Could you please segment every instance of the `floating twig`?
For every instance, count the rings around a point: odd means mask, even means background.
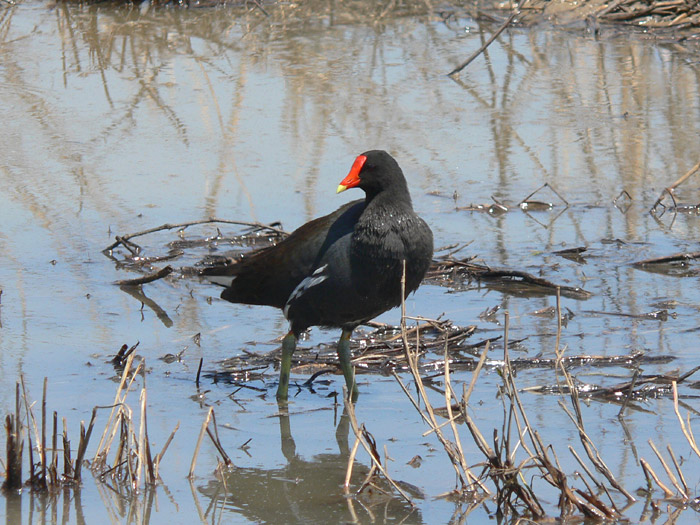
[[[149,283],[154,281],[165,277],[173,272],[173,268],[169,265],[153,273],[135,279],[119,280],[114,282],[115,285],[124,286],[135,286]]]
[[[686,253],[678,253],[666,256],[639,261],[632,263],[632,266],[643,268],[649,266],[657,265],[685,263],[688,261],[700,258],[700,252],[688,252]]]
[[[265,229],[280,234],[286,234],[285,231],[271,225],[267,225],[255,222],[238,221],[214,218],[207,219],[174,224],[166,223],[156,227],[151,228],[130,234],[123,235],[115,237],[116,241],[102,250],[103,254],[108,254],[121,244],[125,246],[132,252],[133,248],[129,248],[128,244],[130,239],[160,231],[176,229],[184,229],[191,226],[214,223],[231,224],[252,227],[250,228]]]

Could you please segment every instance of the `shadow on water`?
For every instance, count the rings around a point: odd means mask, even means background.
[[[225,508],[233,509],[253,522],[274,522],[279,520],[308,523],[329,522],[363,522],[377,519],[380,515],[383,520],[406,522],[422,522],[420,510],[391,495],[370,489],[359,496],[343,495],[343,489],[350,451],[348,440],[350,425],[347,413],[343,412],[339,419],[335,434],[338,452],[318,454],[308,461],[298,455],[291,427],[292,416],[285,409],[281,409],[279,416],[280,446],[287,465],[276,469],[252,468],[236,468],[231,472],[223,474],[223,479],[210,481],[207,485],[200,487],[199,491],[210,500],[208,509]],[[352,475],[356,479],[366,478],[370,469],[363,465],[356,465]],[[214,519],[214,512],[200,516],[204,519]],[[303,420],[300,414],[296,419],[303,425]]]

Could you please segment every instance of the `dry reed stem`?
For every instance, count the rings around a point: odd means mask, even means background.
[[[373,462],[364,480],[360,485],[359,489],[357,491],[358,494],[362,492],[366,487],[370,485],[372,480],[376,473],[378,467]],[[362,427],[361,431],[366,432],[366,428]],[[370,455],[374,455],[371,452]]]
[[[212,423],[214,431],[213,430],[213,434],[208,427],[207,432],[209,435],[227,467],[234,466],[231,460],[224,450],[219,437],[218,431],[218,427],[215,413],[212,413]]]
[[[569,444],[568,449],[582,468],[583,468],[585,472],[599,490],[606,490],[605,485],[599,481],[593,474],[573,447]]]
[[[128,378],[128,374],[136,354],[132,353],[128,356],[124,366],[121,379],[119,384],[108,420],[93,459],[93,465],[101,464],[104,465],[114,434],[109,439],[109,445],[105,445],[105,441],[112,428],[113,424],[118,408],[122,405],[123,401],[121,394]],[[103,445],[106,448],[103,450]]]
[[[523,468],[530,459],[534,460],[535,466],[543,473],[543,478],[560,491],[561,495],[559,505],[564,517],[572,505],[586,516],[601,519],[608,519],[616,516],[616,512],[603,503],[593,494],[570,488],[567,483],[567,479],[562,470],[551,446],[545,447],[538,432],[534,430],[525,411],[515,383],[508,353],[508,339],[509,317],[506,311],[506,319],[504,331],[504,365],[503,374],[505,393],[510,398],[512,403],[509,415],[515,422],[518,428],[521,443],[530,456],[526,461],[520,464],[519,469]],[[539,505],[534,493],[529,487],[525,486],[516,493],[533,512],[538,509],[530,505]],[[524,438],[528,434],[531,442],[535,449],[535,453],[530,452]],[[500,451],[509,451],[509,442],[507,438],[501,446]],[[558,361],[562,369],[561,362],[562,351],[557,348]],[[548,450],[554,455],[554,463],[549,459]],[[558,301],[557,312],[560,319],[561,305]],[[519,424],[519,418],[523,418],[524,428]],[[514,458],[513,452],[510,456],[512,462]],[[503,432],[509,432],[506,426]],[[544,512],[540,505],[540,512]],[[582,500],[576,494],[584,498]],[[529,501],[530,496],[533,500]]]
[[[619,484],[612,473],[603,460],[594,444],[586,432],[585,429],[578,404],[578,397],[576,389],[572,385],[571,389],[572,397],[575,401],[575,409],[578,415],[574,416],[560,399],[559,404],[577,428],[580,440],[589,458],[598,471],[605,477],[612,486],[626,497],[629,502],[633,502],[637,500]]]
[[[448,416],[448,420],[452,429],[453,433],[454,442],[457,448],[457,454],[462,459],[462,463],[466,465],[465,455],[454,419],[452,408],[452,400],[460,401],[454,393],[451,385],[450,378],[448,347],[447,343],[448,339],[447,334],[445,334],[444,363],[445,399]],[[420,347],[417,339],[416,344],[416,348]],[[418,332],[416,332],[416,336],[418,339]],[[466,404],[464,407],[466,411]]]
[[[441,429],[457,421],[462,416],[461,411],[455,415],[448,417],[445,421],[438,425],[437,429]],[[435,428],[430,428],[421,434],[422,437],[426,437],[431,434],[435,432]],[[460,407],[461,410],[461,404]],[[450,409],[451,411],[451,406]]]
[[[698,448],[690,423],[690,413],[687,414],[687,427],[679,411],[678,400],[677,384],[674,380],[672,383],[672,387],[674,406],[674,410],[677,416],[682,431],[692,449],[699,458],[700,456],[700,451]]]
[[[608,481],[614,488],[620,492],[627,498],[628,502],[633,502],[637,500],[618,483],[614,476],[603,460],[593,442],[587,434],[584,427],[583,418],[580,406],[578,391],[571,376],[561,361],[559,367],[568,387],[572,406],[576,414],[575,417],[560,399],[559,404],[577,428],[580,440],[587,455],[595,467]]]
[[[178,422],[166,441],[160,453],[157,454],[154,460],[154,474],[157,479],[160,475],[158,474],[160,463],[168,448],[173,439],[175,434],[179,428],[180,422]]]
[[[411,373],[418,389],[419,394],[426,409],[427,415],[421,410],[418,404],[408,392],[408,390],[395,373],[394,376],[398,379],[402,389],[410,398],[413,404],[421,414],[424,420],[434,430],[435,434],[447,453],[452,463],[458,478],[462,484],[462,489],[465,491],[470,484],[477,483],[484,488],[478,481],[477,477],[471,473],[464,457],[460,457],[452,444],[444,435],[435,415],[432,404],[430,402],[418,369],[418,359],[417,354],[412,356],[408,341],[404,341],[404,349]]]
[[[503,428],[503,435],[496,458],[497,464],[505,466],[514,464],[515,448],[510,446],[511,428],[511,421],[515,422],[518,432],[518,438],[529,455],[515,470],[517,477],[509,479],[507,474],[502,475],[502,481],[507,484],[507,493],[500,489],[497,493],[500,501],[499,508],[505,503],[512,507],[509,497],[511,493],[515,493],[518,499],[523,502],[534,516],[543,517],[545,513],[534,492],[524,481],[522,474],[522,468],[533,459],[539,459],[534,463],[542,470],[542,465],[546,466],[550,464],[543,446],[537,434],[533,432],[517,392],[517,388],[514,382],[513,370],[511,365],[508,347],[509,341],[509,313],[507,310],[504,314],[505,319],[504,328],[504,366],[502,372],[503,383],[506,396],[511,402],[507,409],[503,398],[504,415]],[[532,442],[538,450],[538,454],[534,454],[525,443],[524,436],[526,432],[529,434]],[[547,467],[543,473],[551,475],[552,469]],[[525,430],[521,426],[520,417],[522,417],[525,424]],[[515,480],[520,476],[520,484]],[[506,459],[505,463],[501,458]]]
[[[142,388],[140,396],[140,419],[137,446],[136,480],[136,488],[141,486],[142,473],[145,471],[145,441],[146,429],[145,418],[146,396],[145,388]]]
[[[145,360],[141,361],[130,376],[133,365],[134,353],[127,356],[115,397],[115,404],[107,406],[94,406],[91,423],[86,433],[81,425],[81,444],[79,448],[79,457],[81,461],[94,425],[97,410],[110,408],[111,410],[91,466],[93,472],[103,476],[111,475],[120,480],[124,474],[129,481],[133,490],[139,490],[143,485],[153,485],[159,481],[158,469],[163,457],[179,426],[178,422],[160,453],[153,458],[148,437],[147,390],[144,376],[139,398],[139,426],[137,431],[131,409],[125,401],[135,380],[145,368]],[[107,460],[117,435],[119,436],[113,463],[108,469]]]
[[[138,488],[138,485],[135,485],[135,480],[137,479],[138,473],[133,462],[133,458],[132,449],[138,454],[138,442],[135,443],[137,435],[134,428],[132,412],[131,408],[126,404],[123,410],[122,408],[122,425],[124,429],[121,435],[121,443],[125,450],[127,471],[133,488]]]
[[[88,444],[94,425],[96,418],[97,408],[93,408],[91,419],[87,433],[84,429],[84,424],[81,420],[81,431],[77,455],[76,454],[76,459],[74,471],[74,477],[76,481],[80,481],[82,465],[84,459]]]
[[[467,481],[463,480],[463,475],[460,469],[461,464],[466,462],[466,457],[459,461],[455,458],[455,451],[453,450],[452,443],[445,439],[442,433],[442,427],[450,423],[450,419],[442,424],[437,424],[434,417],[431,419],[430,415],[422,410],[406,386],[396,372],[392,370],[392,374],[399,384],[404,393],[411,402],[421,417],[431,428],[422,435],[426,435],[435,432],[449,457],[456,474],[457,478],[461,480],[462,490],[470,490],[466,488],[475,485],[489,496],[491,493],[478,477],[476,477],[468,467],[465,474]],[[465,407],[465,403],[462,403],[462,412],[467,421],[471,421]],[[422,397],[424,404],[428,405],[429,401],[427,397]],[[413,365],[409,365],[413,372]],[[454,419],[459,418],[458,414]],[[423,388],[423,395],[425,393]]]
[[[686,495],[686,499],[689,492],[689,490],[683,474],[677,461],[671,445],[667,445],[667,450],[673,462],[675,468],[683,487],[682,493]]]
[[[28,429],[27,434],[30,476],[30,480],[33,484],[34,478],[34,465],[33,452],[34,448],[32,442],[32,438],[29,429],[30,421],[31,423],[31,428],[33,428],[35,437],[35,441],[38,445],[40,442],[38,430],[32,409],[32,405],[28,401],[23,373],[20,376],[20,381],[22,392],[22,397],[24,404]]]
[[[57,437],[58,429],[58,416],[56,410],[53,413],[53,421],[52,444],[52,455],[51,466],[49,470],[51,477],[53,486],[58,484],[58,435]]]
[[[46,479],[47,469],[46,446],[46,410],[47,388],[47,377],[44,377],[42,397],[42,418],[41,455],[41,468],[42,472],[41,477],[41,482],[45,490],[47,488]]]
[[[207,413],[207,415],[204,421],[198,437],[191,464],[189,473],[187,477],[191,480],[194,478],[194,472],[198,455],[204,435],[206,431],[213,414],[213,407],[210,407]]]
[[[688,495],[680,485],[677,480],[675,476],[669,467],[667,463],[663,457],[660,453],[651,439],[649,439],[648,442],[650,446],[656,455],[658,459],[662,465],[668,477],[675,488],[680,493],[684,500],[688,500]]]
[[[474,389],[481,370],[486,360],[487,355],[490,348],[490,341],[487,340],[481,355],[478,363],[472,374],[472,378],[470,382],[469,386],[466,391],[463,392],[462,401],[464,404],[468,404],[471,395]]]
[[[356,439],[350,452],[348,459],[345,478],[344,483],[344,491],[347,495],[349,492],[349,486],[355,459],[360,443],[360,439],[356,435]]]
[[[667,498],[672,498],[675,494],[662,482],[646,460],[641,457],[640,463],[645,473],[652,478],[655,483],[661,488]]]
[[[640,373],[640,369],[638,367],[634,372],[632,379],[629,386],[628,390],[617,417],[620,419],[624,417],[624,413],[634,393],[634,386],[635,388]]]
[[[483,489],[485,489],[476,476],[472,474],[468,466],[464,455],[460,455],[458,450],[455,450],[455,445],[445,438],[436,417],[420,376],[418,361],[419,349],[417,344],[415,355],[412,353],[408,342],[406,325],[405,296],[405,261],[403,261],[403,271],[401,283],[401,323],[402,343],[407,363],[428,415],[426,416],[395,372],[394,375],[404,391],[423,418],[434,430],[450,459],[456,474],[461,483],[463,490],[476,483]],[[417,330],[416,335],[420,336]]]
[[[63,430],[62,436],[63,448],[63,459],[64,463],[63,476],[68,479],[72,479],[73,475],[72,468],[72,462],[70,454],[70,442],[68,438],[67,425],[66,417],[62,418]]]
[[[515,383],[508,349],[509,339],[509,312],[505,311],[504,316],[505,320],[504,325],[504,385],[507,389],[507,394],[510,399],[515,401],[518,411],[512,411],[520,436],[523,436],[526,430],[530,437],[532,442],[538,450],[534,454],[523,440],[523,446],[529,456],[545,455],[544,447],[533,432],[533,427],[529,422],[528,418],[521,401]],[[518,413],[520,414],[525,424],[525,431],[523,429],[521,425]]]
[[[219,439],[217,431],[213,432],[207,427],[206,431],[217,451],[220,455],[223,461],[223,463],[228,469],[234,465],[226,453]],[[216,430],[215,417],[213,419],[213,424]],[[219,461],[219,467],[222,463],[217,457],[217,461]]]
[[[22,484],[22,454],[24,442],[21,437],[20,404],[19,383],[16,383],[15,398],[15,414],[8,414],[5,419],[6,443],[6,451],[5,480],[2,485],[3,492],[15,492],[21,490]]]
[[[577,416],[573,415],[562,401],[559,401],[559,404],[569,417],[576,427],[579,434],[579,438],[588,457],[595,467],[597,471],[601,473],[615,489],[625,496],[629,502],[637,501],[615,478],[613,474],[603,460],[597,448],[587,433],[583,425],[583,419],[580,414],[580,407],[578,407]],[[575,394],[576,402],[578,405],[578,393],[574,387],[571,392]]]

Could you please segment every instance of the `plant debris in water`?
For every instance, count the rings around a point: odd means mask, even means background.
[[[585,430],[580,400],[593,400],[620,405],[620,418],[626,410],[648,412],[643,402],[656,398],[673,398],[676,414],[683,404],[677,391],[679,383],[695,389],[689,381],[700,367],[688,371],[643,374],[643,366],[671,363],[673,355],[653,355],[634,349],[622,355],[566,355],[557,342],[555,356],[510,356],[525,339],[513,340],[508,338],[508,314],[503,335],[475,340],[476,326],[459,326],[446,319],[418,319],[415,327],[407,327],[404,311],[401,327],[372,323],[355,331],[351,344],[355,369],[359,373],[393,375],[445,450],[456,474],[456,488],[442,497],[468,503],[467,514],[477,506],[495,503],[498,516],[521,516],[536,520],[547,517],[548,510],[535,484],[542,481],[559,491],[558,507],[562,517],[624,520],[624,504],[636,500],[615,478]],[[118,283],[132,295],[160,275],[162,260],[172,269],[159,278],[195,277],[209,271],[223,271],[254,251],[274,244],[288,235],[279,226],[226,221],[246,228],[241,233],[208,235],[192,232],[193,227],[211,227],[215,220],[169,225],[118,237],[104,252],[122,268],[141,274],[136,279]],[[557,305],[528,313],[542,320],[555,319],[558,342],[561,326],[574,316],[572,310],[561,311],[560,296],[582,301],[592,297],[588,291],[518,269],[496,268],[475,261],[475,257],[455,255],[469,245],[455,245],[438,252],[425,279],[431,284],[461,291],[475,283],[513,295],[557,297]],[[522,392],[560,396],[560,406],[579,433],[583,455],[568,447],[585,474],[566,475],[554,450],[532,426],[519,398]],[[351,403],[345,404],[356,442],[348,459],[345,489],[349,495],[355,458],[360,446],[367,452],[372,466],[354,496],[371,493],[394,494],[412,506],[420,491],[390,476],[375,438],[358,420]],[[197,372],[197,387],[202,377],[213,382],[222,382],[266,395],[279,363],[279,341],[273,341],[270,352],[252,352],[243,348],[240,354],[216,364],[216,368]],[[503,424],[491,432],[482,432],[468,401],[481,370],[494,370],[502,379],[499,394],[503,407]],[[312,390],[328,373],[339,373],[334,344],[321,343],[294,352],[293,371],[308,378],[295,386]],[[208,435],[220,455],[217,478],[230,479],[232,464],[219,439],[214,414],[211,408],[201,430],[191,469],[191,476],[202,439]],[[691,501],[685,481],[665,484],[646,460],[640,459],[641,470],[648,481],[648,495],[657,485],[666,496],[687,505]],[[530,368],[552,369],[557,376],[556,382],[519,389],[514,382],[517,371]],[[582,313],[628,317],[643,321],[663,322],[675,314],[661,304],[658,310],[639,314],[588,310]],[[696,258],[689,253],[629,263],[641,269],[688,263]],[[483,460],[476,471],[462,444],[457,425],[465,425]],[[580,246],[549,253],[584,265],[592,247]],[[449,375],[456,371],[472,371],[472,382],[459,396],[454,390]],[[158,243],[148,236],[177,229],[179,239]],[[596,370],[602,384],[585,381],[573,374],[581,370]],[[553,208],[528,200],[522,211],[535,213]],[[605,366],[629,371],[624,378],[603,374]],[[479,318],[488,321],[494,320],[501,306],[485,310]],[[427,391],[444,396],[444,406],[432,406]],[[119,364],[133,355],[133,348],[124,347],[116,359]],[[693,447],[692,431],[679,415],[683,433]],[[668,452],[678,474],[674,479],[683,479],[675,454]],[[407,372],[413,379],[415,390],[403,382]],[[661,455],[656,454],[666,473],[672,472]],[[140,238],[156,249],[135,244],[134,238]],[[150,250],[165,252],[160,256],[143,257]]]
[[[225,271],[226,267],[234,265],[248,254],[278,242],[288,235],[277,222],[269,225],[231,220],[212,219],[178,224],[167,224],[132,234],[116,236],[114,243],[105,248],[104,253],[118,263],[119,267],[148,276],[119,282],[123,290],[138,295],[144,304],[151,300],[140,294],[140,286],[153,281],[152,274],[171,279],[172,275],[195,277],[205,272]],[[474,262],[473,257],[456,258],[455,254],[466,246],[450,246],[442,249],[443,254],[436,257],[425,278],[427,283],[460,290],[475,282],[511,295],[542,296],[562,296],[577,300],[587,300],[592,294],[582,288],[557,283],[521,270],[494,268]],[[420,356],[419,370],[428,377],[443,373],[445,362],[440,356],[446,349],[452,370],[474,371],[478,366],[480,351],[487,345],[498,349],[500,336],[472,342],[468,339],[476,333],[476,326],[459,326],[446,319],[420,319],[418,325],[409,330],[408,346]],[[355,330],[351,343],[353,363],[358,373],[389,374],[408,370],[399,327],[372,322],[364,329]],[[275,348],[266,353],[252,352],[246,349],[218,364],[215,369],[200,369],[198,375],[214,382],[225,382],[239,387],[266,392],[265,383],[274,375],[279,363],[278,341],[273,341]],[[674,356],[652,356],[640,351],[633,350],[623,355],[569,355],[561,358],[526,356],[510,359],[510,365],[514,370],[533,368],[618,367],[637,368],[646,364],[660,364],[672,361]],[[309,377],[299,388],[313,388],[326,374],[339,372],[334,344],[319,343],[313,347],[299,347],[293,358],[293,372]],[[162,256],[144,257],[145,249],[132,240],[173,230],[177,230],[178,240],[165,240],[164,250],[169,254],[167,272],[154,266],[153,260],[162,260]],[[585,397],[616,399],[621,389],[575,382],[578,392]],[[234,235],[222,233],[217,226],[216,235],[185,234],[194,227],[209,226],[215,223],[239,225],[245,230]],[[613,312],[586,311],[595,315],[611,315],[663,321],[674,315],[665,309],[641,314]],[[635,399],[650,398],[669,393],[662,388],[648,388],[651,381],[643,380],[634,395]],[[561,256],[578,256],[588,251],[585,246],[554,252]],[[534,392],[549,393],[561,392],[557,387],[541,385],[530,389]],[[556,317],[554,306],[531,313],[540,317]],[[483,366],[495,368],[503,365],[500,360],[487,358]],[[500,309],[496,307],[480,316],[486,320]],[[568,309],[561,319],[564,325],[574,314]],[[685,257],[673,256],[659,260],[664,263]],[[656,260],[640,261],[641,266],[657,264]],[[172,269],[178,260],[191,263]],[[522,341],[510,341],[509,346],[514,349]]]

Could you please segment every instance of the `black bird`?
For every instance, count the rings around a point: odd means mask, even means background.
[[[431,262],[433,251],[433,235],[428,225],[414,211],[404,175],[395,159],[385,151],[372,150],[357,156],[346,178],[338,185],[338,193],[357,186],[365,192],[365,199],[347,203],[334,212],[306,223],[276,245],[261,250],[227,268],[227,277],[207,277],[212,281],[227,287],[220,296],[228,302],[272,306],[282,309],[290,324],[290,330],[283,340],[280,379],[276,397],[280,401],[287,401],[291,361],[300,333],[312,326],[339,327],[343,331],[336,350],[348,389],[354,399],[357,394],[352,365],[349,341],[353,329],[401,303],[401,283],[404,260],[406,269],[405,296],[418,288]]]

